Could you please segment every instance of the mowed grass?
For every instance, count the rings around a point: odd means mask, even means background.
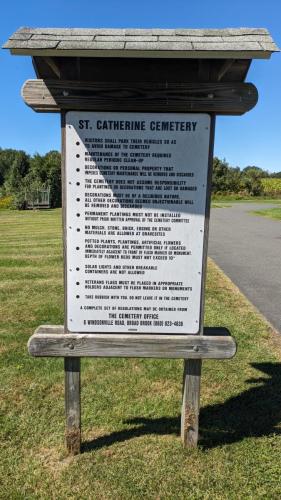
[[[224,195],[224,194],[219,195],[215,194],[212,194],[212,203],[232,203],[230,204],[237,203],[252,203],[277,204],[281,204],[281,197],[279,196],[274,197],[266,196],[268,197],[262,196],[246,196],[242,197],[238,195],[234,194],[228,194]]]
[[[280,349],[270,328],[241,294],[213,263],[209,262],[205,325],[227,326],[238,341],[238,355],[231,361],[205,361],[203,367],[200,430],[201,439],[198,449],[183,450],[179,437],[181,396],[182,362],[174,360],[112,359],[82,360],[82,410],[83,452],[77,457],[67,457],[64,444],[64,382],[63,361],[59,359],[34,359],[27,354],[26,345],[28,338],[39,324],[61,324],[63,320],[63,296],[61,227],[60,210],[41,212],[0,212],[1,236],[0,270],[1,274],[1,414],[0,497],[6,499],[208,499],[281,498],[280,470],[281,462],[281,380]]]
[[[262,216],[276,220],[281,220],[281,208],[277,207],[279,208],[274,208],[262,210],[254,211],[250,212],[254,215],[257,215]]]
[[[213,202],[212,201],[211,208],[227,208],[231,207],[231,204],[227,204],[218,202],[219,203]]]

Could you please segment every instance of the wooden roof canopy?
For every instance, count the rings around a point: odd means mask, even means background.
[[[243,84],[253,58],[260,59],[269,59],[272,53],[279,50],[265,28],[211,29],[128,29],[20,28],[9,39],[4,46],[14,55],[28,55],[32,57],[34,68],[38,80],[27,80],[22,91],[24,101],[36,111],[43,112],[58,112],[64,109],[104,110],[159,111],[183,111],[214,112],[218,114],[241,114],[253,107],[257,101],[257,92],[253,84]]]

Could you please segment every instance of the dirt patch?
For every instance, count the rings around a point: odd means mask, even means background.
[[[5,353],[9,351],[11,349],[6,346],[0,346],[0,355]]]
[[[45,468],[52,474],[55,479],[59,477],[64,470],[73,462],[74,458],[72,455],[66,456],[62,456],[62,451],[57,448],[53,447],[49,448],[45,447],[41,447],[39,452],[35,454],[35,458],[39,461],[41,466]]]
[[[75,455],[79,454],[80,453],[81,443],[81,432],[79,428],[73,426],[72,428],[66,430],[65,435],[66,440],[67,448],[70,454]]]

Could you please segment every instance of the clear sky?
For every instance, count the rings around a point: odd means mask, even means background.
[[[237,0],[230,2],[223,0],[152,0],[44,0],[15,0],[1,3],[1,39],[2,45],[16,29],[23,26],[32,27],[93,27],[181,28],[265,27],[270,31],[277,45],[281,48],[281,0]],[[254,60],[248,74],[247,81],[255,84],[259,92],[259,102],[252,111],[240,117],[218,117],[216,131],[215,154],[221,158],[225,158],[233,166],[255,165],[271,171],[281,171],[281,132],[280,121],[281,101],[280,97],[281,67],[281,54],[276,53],[270,60]],[[20,89],[25,80],[35,77],[30,57],[20,56],[11,56],[8,50],[1,50],[0,54],[1,72],[0,89],[1,111],[1,132],[0,147],[23,149],[31,154],[35,152],[44,153],[52,149],[60,149],[60,123],[58,115],[35,113],[24,104],[20,96]]]

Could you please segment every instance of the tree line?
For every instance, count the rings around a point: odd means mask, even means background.
[[[10,197],[14,206],[19,209],[27,208],[28,202],[31,203],[38,197],[38,192],[48,189],[50,196],[50,208],[61,207],[61,154],[57,151],[51,151],[44,155],[41,155],[37,153],[32,156],[21,150],[5,149],[0,149],[0,198],[6,197]],[[263,194],[263,186],[262,179],[269,178],[277,178],[281,179],[281,172],[272,173],[255,166],[249,166],[241,170],[239,167],[231,167],[226,161],[215,157],[213,163],[212,192],[218,195],[233,194],[238,194],[250,196],[258,196]]]
[[[260,196],[264,194],[264,184],[261,180],[268,178],[281,178],[281,172],[269,173],[268,171],[256,166],[248,166],[243,169],[236,167],[231,167],[226,160],[220,160],[219,158],[215,157],[213,161],[212,192],[217,195],[222,194],[222,195],[229,194],[239,194],[242,196]]]
[[[30,204],[38,197],[38,193],[47,189],[50,193],[50,208],[61,207],[61,154],[57,151],[51,151],[44,155],[41,155],[37,153],[32,156],[27,154],[25,151],[10,149],[0,149],[0,197],[11,197],[13,205],[19,209],[27,208],[28,201]]]

